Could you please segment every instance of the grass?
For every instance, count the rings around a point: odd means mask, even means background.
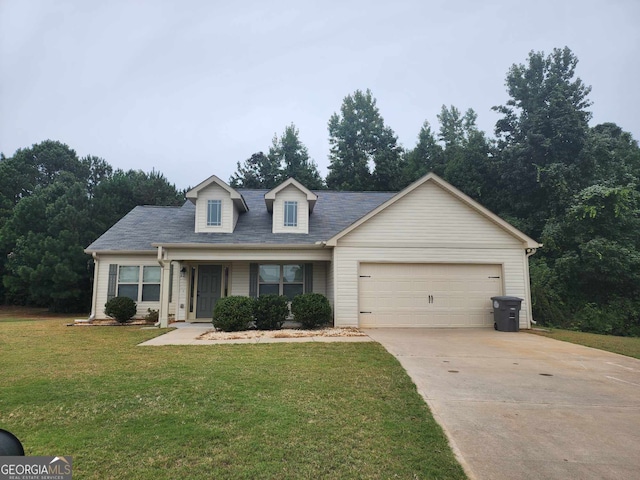
[[[75,479],[271,478],[340,478],[457,479],[466,478],[450,449],[444,435],[399,363],[376,343],[300,343],[246,345],[139,347],[135,345],[162,332],[131,327],[65,327],[66,320],[24,320],[0,317],[0,426],[20,437],[27,455],[73,455]]]
[[[532,333],[556,339],[599,349],[640,359],[640,337],[624,337],[589,333],[558,329],[553,328],[548,332],[534,330]]]

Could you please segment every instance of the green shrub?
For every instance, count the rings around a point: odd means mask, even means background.
[[[270,294],[272,295],[262,295],[257,298],[254,303],[254,312],[256,327],[261,330],[275,330],[280,329],[285,320],[289,312],[287,304],[288,302],[287,297]]]
[[[556,326],[567,328],[571,318],[570,309],[566,304],[566,297],[562,293],[556,273],[547,264],[544,259],[531,259],[530,264],[531,294],[533,319],[541,325]]]
[[[218,300],[215,305],[213,315],[213,325],[216,329],[227,332],[236,331],[247,330],[250,324],[253,320],[254,301],[251,297],[237,296],[229,296]]]
[[[588,303],[576,312],[571,329],[592,333],[622,336],[640,336],[640,305],[632,300],[623,298],[615,298],[610,302],[602,307],[593,303]]]
[[[301,323],[304,328],[315,328],[330,322],[332,318],[332,312],[330,304],[327,298],[323,295],[316,293],[307,293],[295,296],[293,299],[291,309],[294,316],[294,320]]]
[[[154,323],[158,322],[159,318],[159,311],[154,309],[148,308],[148,314],[144,317],[147,322],[151,322]]]
[[[114,297],[105,304],[105,314],[108,316],[113,318],[120,323],[124,323],[130,320],[136,313],[136,304],[130,297]]]

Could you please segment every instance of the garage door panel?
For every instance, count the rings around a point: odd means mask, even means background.
[[[361,264],[359,288],[360,327],[489,327],[493,325],[492,307],[490,297],[501,294],[501,284],[502,269],[500,265],[426,264]]]

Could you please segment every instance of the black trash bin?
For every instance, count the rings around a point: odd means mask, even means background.
[[[519,314],[520,312],[522,299],[517,297],[507,296],[496,296],[491,298],[493,303],[494,315],[494,328],[499,331],[512,332],[519,332]]]

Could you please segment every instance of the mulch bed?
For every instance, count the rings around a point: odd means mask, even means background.
[[[226,332],[211,330],[200,335],[197,340],[228,340],[243,339],[266,338],[292,338],[315,337],[338,337],[367,336],[355,328],[347,327],[349,328],[327,328],[314,330],[292,329],[285,329],[268,331],[260,330],[251,330],[235,332]]]
[[[134,319],[125,323],[120,323],[114,320],[94,320],[90,322],[88,321],[76,322],[66,325],[71,326],[80,326],[84,327],[99,326],[124,326],[122,327],[131,326],[154,326],[155,322],[142,319]]]

